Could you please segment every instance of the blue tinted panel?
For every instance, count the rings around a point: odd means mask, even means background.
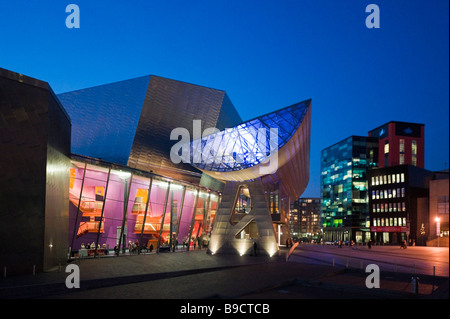
[[[97,158],[116,163],[126,165],[128,160],[136,129],[149,82],[150,76],[138,78],[57,95],[72,120],[72,153]]]
[[[254,166],[264,161],[274,152],[285,145],[293,135],[300,125],[310,104],[308,100],[257,118],[245,122],[232,128],[226,129],[220,132],[203,137],[201,141],[192,141],[191,146],[192,151],[191,158],[191,162],[197,167],[205,170],[222,172],[240,170]]]

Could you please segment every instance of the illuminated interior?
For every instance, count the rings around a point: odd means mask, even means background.
[[[188,184],[184,185],[174,181],[166,181],[161,178],[146,177],[130,172],[124,172],[96,165],[89,164],[74,160],[70,171],[69,244],[72,250],[76,251],[92,243],[97,243],[98,237],[98,246],[110,250],[119,244],[127,250],[129,242],[134,243],[138,242],[140,246],[149,249],[152,244],[154,251],[159,247],[175,246],[179,249],[186,249],[194,245],[207,245],[217,208],[219,198],[218,194]],[[124,224],[122,242],[118,243],[122,232],[122,225]]]
[[[240,186],[239,189],[235,202],[233,211],[232,212],[230,219],[230,223],[234,225],[235,224],[239,222],[243,217],[251,212],[252,205],[251,204],[251,199],[248,187],[244,186]]]

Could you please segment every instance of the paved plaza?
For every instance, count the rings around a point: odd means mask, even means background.
[[[366,246],[344,247],[302,244],[296,247],[287,261],[287,249],[283,248],[279,257],[258,256],[210,255],[204,250],[185,252],[166,253],[77,260],[71,263],[80,267],[80,288],[68,289],[64,283],[69,273],[65,273],[65,266],[48,273],[20,276],[8,276],[1,278],[0,297],[4,299],[22,298],[59,299],[357,299],[448,299],[448,248],[418,247],[409,247],[405,250],[390,246],[373,246],[370,250]],[[380,269],[380,288],[368,289],[365,284],[367,275],[364,268],[369,264],[377,264]],[[411,282],[412,276],[417,276],[419,280],[418,293],[413,293]]]

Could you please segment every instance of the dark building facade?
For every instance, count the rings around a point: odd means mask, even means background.
[[[449,170],[447,169],[443,171],[434,172],[433,180],[430,181],[429,194],[429,224],[424,223],[421,227],[427,238],[427,246],[449,246]]]
[[[428,225],[428,209],[429,183],[433,176],[433,173],[427,170],[410,165],[400,165],[396,166],[375,169],[368,172],[369,190],[370,227],[372,234],[372,240],[379,243],[397,244],[405,240],[418,245],[426,245],[426,240],[425,235],[421,229],[422,225]]]
[[[369,217],[368,202],[368,184],[367,174],[370,169],[378,165],[378,139],[373,137],[351,136],[321,151],[321,217],[323,229],[323,241],[330,241],[342,240],[347,241],[364,242],[368,240],[370,230],[368,226]]]
[[[45,82],[0,68],[0,243],[0,265],[6,268],[7,274],[22,273],[31,273],[34,268],[37,272],[51,269],[67,259],[69,169],[70,165],[71,125],[70,119],[49,85]]]
[[[424,157],[424,124],[392,121],[370,131],[369,136],[379,138],[379,167],[387,167],[408,164],[422,168],[425,168]]]

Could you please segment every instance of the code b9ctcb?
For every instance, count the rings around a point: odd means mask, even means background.
[[[256,313],[260,314],[261,313],[265,314],[269,313],[269,304],[253,304],[247,303],[249,304],[243,303],[245,304],[225,304],[225,307],[224,312],[227,313],[234,313],[232,314],[238,313],[242,314],[247,313]]]

